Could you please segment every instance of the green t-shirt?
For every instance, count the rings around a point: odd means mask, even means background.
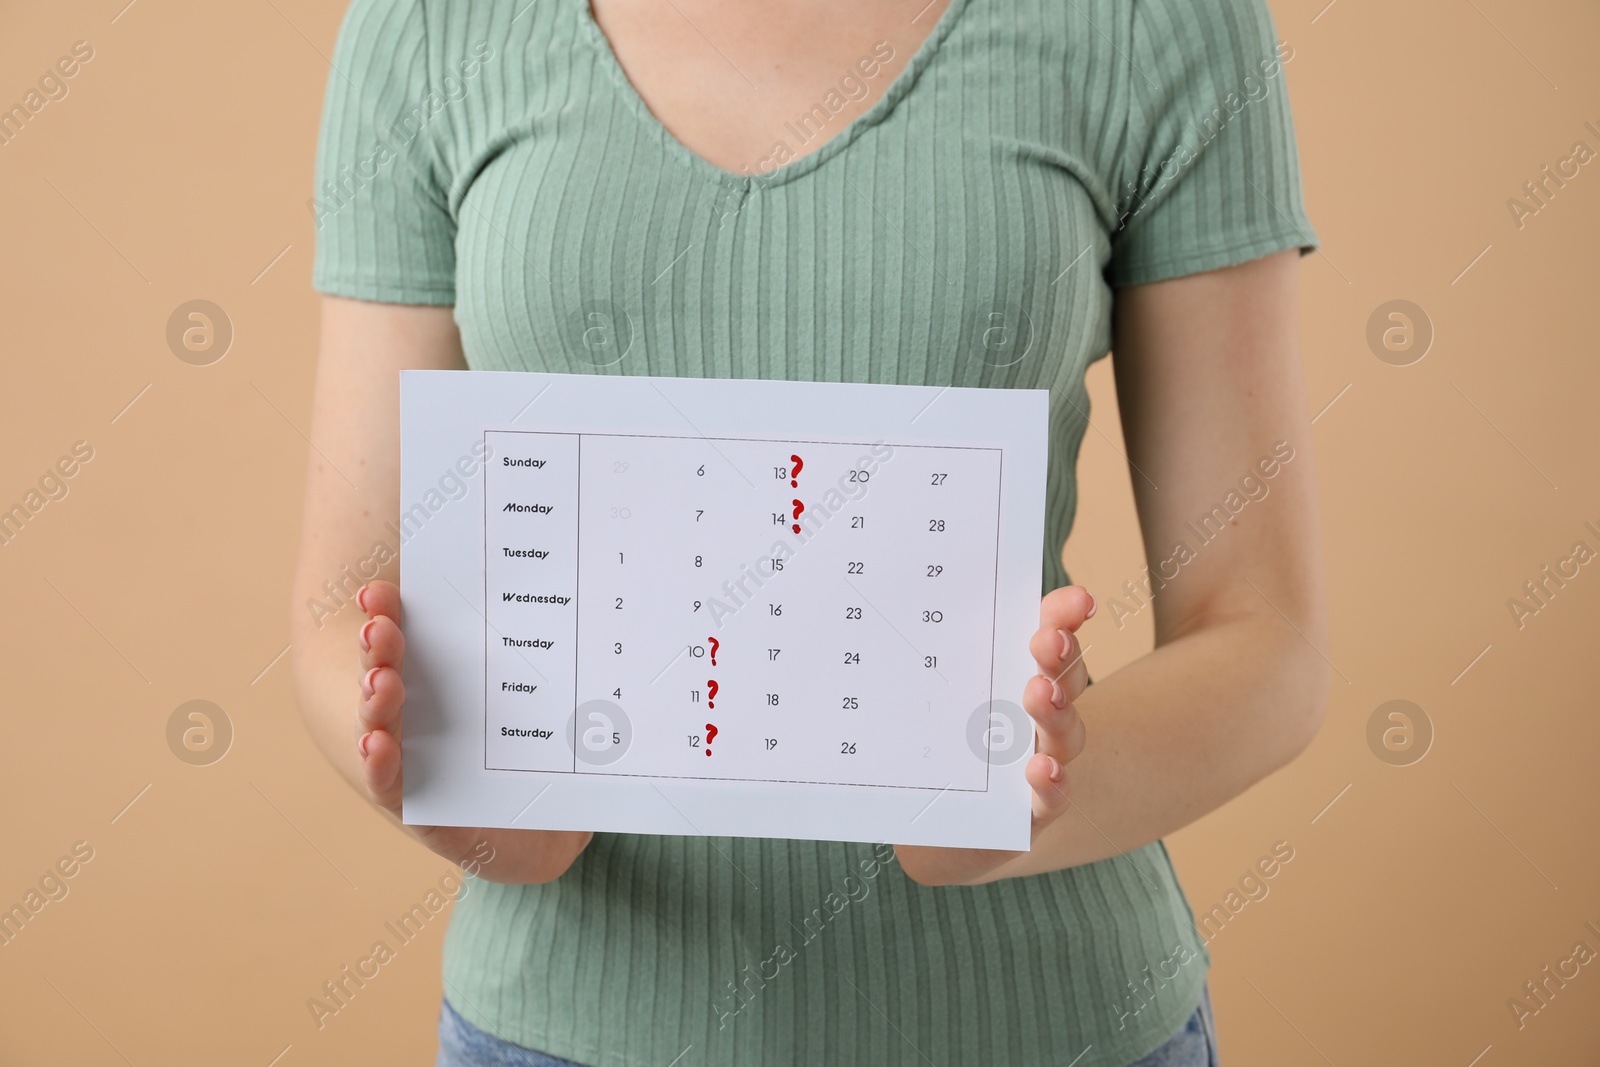
[[[687,151],[645,109],[581,0],[355,0],[345,20],[328,85],[313,209],[319,234],[314,280],[320,291],[380,302],[452,306],[473,369],[878,382],[1051,390],[1046,587],[1068,582],[1058,554],[1075,513],[1075,458],[1089,419],[1083,372],[1109,349],[1113,289],[1218,268],[1315,242],[1303,205],[1280,47],[1263,0],[955,0],[878,102],[848,127],[833,116],[923,31],[872,46],[785,129],[764,173],[729,174]],[[598,1067],[724,1064],[1124,1064],[1161,1045],[1197,1006],[1209,961],[1164,848],[1157,843],[1099,863],[980,887],[924,888],[905,878],[886,847],[797,841],[599,835],[566,875],[545,887],[473,883],[454,913],[445,952],[445,996],[468,1021],[506,1040]]]

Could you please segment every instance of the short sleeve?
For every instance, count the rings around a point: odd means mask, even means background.
[[[315,192],[310,204],[317,236],[312,285],[320,292],[379,302],[436,305],[454,304],[454,224],[447,197],[449,185],[438,149],[441,98],[430,85],[427,27],[421,0],[353,0],[342,24],[328,80],[318,147]]]
[[[1107,275],[1113,287],[1142,284],[1234,265],[1289,248],[1312,252],[1318,241],[1305,212],[1294,131],[1285,81],[1285,67],[1293,58],[1293,48],[1278,41],[1265,0],[1135,0],[1133,8],[1129,116],[1116,189],[1118,216]]]

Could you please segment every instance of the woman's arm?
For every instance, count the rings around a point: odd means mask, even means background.
[[[451,308],[388,305],[324,297],[321,348],[313,406],[310,456],[291,624],[295,684],[302,716],[314,740],[341,774],[399,826],[402,786],[399,743],[404,695],[397,539],[388,524],[399,519],[399,372],[404,369],[465,369]],[[406,826],[405,830],[439,854],[495,882],[543,882],[561,875],[591,838],[589,834],[520,830]]]
[[[323,297],[321,344],[313,401],[308,468],[291,624],[295,680],[301,713],[312,736],[332,764],[349,781],[365,792],[354,701],[359,676],[356,663],[358,631],[368,620],[354,598],[359,585],[344,575],[398,582],[398,545],[385,524],[399,517],[399,372],[404,369],[464,369],[464,363],[451,308],[390,305]],[[376,545],[387,546],[388,553],[374,553]]]
[[[1330,680],[1313,456],[1298,351],[1298,252],[1286,251],[1241,266],[1118,291],[1115,310],[1114,371],[1146,556],[1160,584],[1154,583],[1155,650],[1080,692],[1063,677],[1070,696],[1064,713],[1042,706],[1049,682],[1031,682],[1023,703],[1040,723],[1040,751],[1050,751],[1048,732],[1080,720],[1088,742],[1065,746],[1065,777],[1057,795],[1039,796],[1033,851],[1019,854],[900,849],[910,876],[931,883],[982,882],[1076,866],[1149,844],[1214,810],[1294,758],[1316,736]],[[1081,592],[1070,588],[1047,596],[1033,647],[1043,672],[1054,675],[1079,655],[1076,634],[1058,661],[1059,629],[1075,631],[1082,621]],[[1212,516],[1231,490],[1238,513]],[[1265,456],[1276,468],[1269,479],[1257,465]]]

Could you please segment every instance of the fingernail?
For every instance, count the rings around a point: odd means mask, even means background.
[[[1085,617],[1086,619],[1092,619],[1096,613],[1097,607],[1097,602],[1092,594],[1088,594],[1090,599],[1090,605]]]
[[[364,584],[358,591],[356,598],[358,606],[363,612],[367,611],[364,601],[364,598],[367,592],[367,588]]]
[[[1060,762],[1053,757],[1049,757],[1051,766],[1050,775],[1050,781],[1058,783],[1062,780],[1063,774],[1063,768]]]
[[[1050,678],[1052,689],[1051,703],[1058,709],[1064,709],[1066,702],[1064,691],[1056,679]]]
[[[361,735],[358,741],[358,750],[363,759],[366,759],[368,755],[368,745],[371,734],[369,732]]]
[[[358,642],[362,651],[370,651],[370,643],[369,636],[370,628],[374,625],[376,620],[370,620],[362,626],[358,633]]]
[[[374,693],[373,679],[375,675],[381,668],[375,667],[367,672],[363,677],[361,687],[364,696],[371,697]]]
[[[1061,648],[1058,654],[1058,658],[1065,662],[1068,656],[1071,645],[1071,638],[1069,634],[1066,630],[1057,630],[1061,637]]]

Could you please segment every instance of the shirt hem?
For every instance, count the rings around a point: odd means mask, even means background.
[[[479,1017],[469,1001],[464,1004],[453,1002],[447,994],[443,1000],[467,1023],[499,1041],[587,1067],[648,1067],[653,1061],[631,1057],[621,1051],[561,1040],[552,1035],[539,1035],[520,1030],[511,1033],[497,1031],[494,1027],[495,1020]],[[1107,1062],[1103,1056],[1116,1055],[1115,1064],[1135,1064],[1163,1047],[1182,1033],[1204,997],[1209,972],[1208,968],[1200,973],[1198,982],[1186,997],[1168,1002],[1180,1006],[1155,1017],[1142,1039],[1120,1046],[1102,1047],[1099,1062]]]
[[[373,302],[404,305],[453,306],[456,301],[455,287],[426,284],[396,284],[313,276],[312,288],[323,294]]]
[[[1304,256],[1319,248],[1320,242],[1308,224],[1296,230],[1282,231],[1240,242],[1181,255],[1152,260],[1112,269],[1107,275],[1109,283],[1115,288],[1151,283],[1238,265],[1290,248],[1299,248]]]

